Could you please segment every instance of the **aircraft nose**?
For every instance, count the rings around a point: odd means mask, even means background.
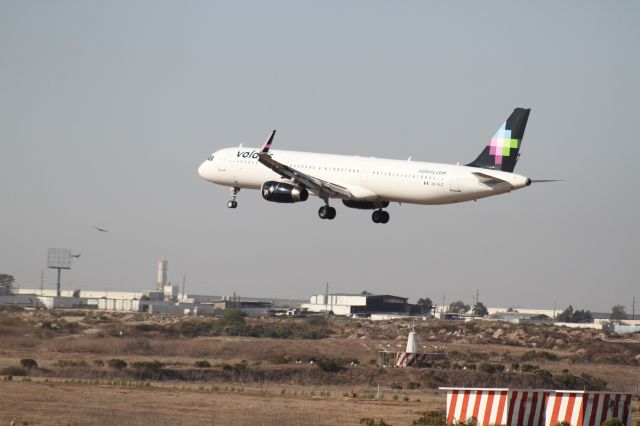
[[[201,178],[206,179],[205,173],[206,169],[206,162],[204,162],[199,166],[198,170],[198,174]]]

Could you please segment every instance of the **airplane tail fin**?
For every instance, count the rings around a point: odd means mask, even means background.
[[[529,117],[530,109],[516,108],[509,117],[496,132],[489,143],[475,160],[467,166],[513,172],[519,157],[519,153],[526,125]]]

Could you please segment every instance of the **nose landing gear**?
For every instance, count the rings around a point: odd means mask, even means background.
[[[238,204],[236,200],[238,194],[240,190],[240,188],[238,187],[233,187],[232,189],[231,187],[232,196],[232,200],[228,201],[227,206],[228,208],[232,208],[233,209],[237,208]]]
[[[379,210],[375,210],[372,214],[372,221],[375,223],[380,223],[385,224],[389,222],[390,216],[388,212],[381,209],[377,209]]]

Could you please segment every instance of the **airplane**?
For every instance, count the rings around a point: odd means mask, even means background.
[[[272,132],[262,148],[225,148],[214,152],[198,167],[198,173],[204,180],[231,188],[232,198],[226,205],[234,210],[238,205],[236,198],[241,189],[260,189],[264,199],[271,202],[286,203],[304,202],[312,195],[320,198],[325,203],[317,212],[321,219],[333,220],[336,216],[336,209],[329,204],[329,199],[339,199],[346,207],[373,211],[372,222],[386,224],[391,216],[385,209],[393,202],[427,205],[449,204],[475,200],[506,193],[529,186],[533,182],[547,182],[553,180],[535,180],[513,173],[517,162],[530,109],[516,108],[491,139],[476,159],[465,166],[403,160],[277,150],[271,149],[276,131]]]
[[[107,229],[101,228],[97,226],[94,225],[94,228],[99,231],[102,232],[110,232]]]

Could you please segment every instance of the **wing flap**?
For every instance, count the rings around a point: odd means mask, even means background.
[[[275,135],[274,129],[258,156],[258,161],[278,174],[283,177],[294,181],[309,190],[317,194],[321,198],[333,198],[350,199],[354,196],[346,187],[320,179],[310,175],[301,172],[277,161],[273,159],[269,152],[272,143]]]

